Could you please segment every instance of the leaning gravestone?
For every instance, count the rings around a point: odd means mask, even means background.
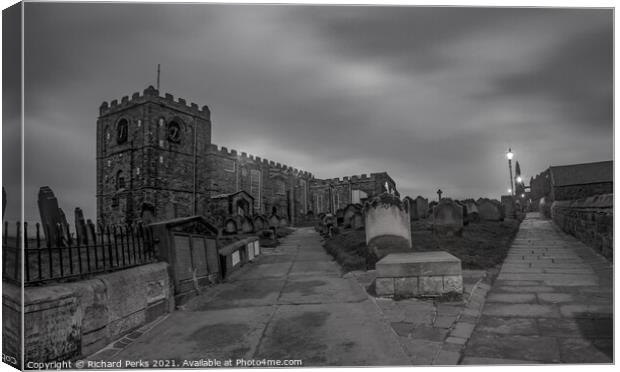
[[[80,207],[76,207],[74,211],[74,215],[75,229],[77,235],[76,237],[78,244],[88,244],[88,236],[86,222],[84,218],[83,212]]]
[[[444,198],[439,201],[438,205],[433,208],[433,231],[435,234],[446,235],[461,235],[463,228],[463,207],[451,199],[449,198]]]
[[[368,249],[371,254],[370,260],[372,261],[380,259],[390,253],[397,252],[406,252],[412,250],[410,214],[409,203],[405,200],[403,203],[397,196],[387,193],[383,193],[367,202],[364,207],[364,222]]]
[[[477,206],[480,218],[483,220],[492,221],[502,221],[504,218],[503,209],[501,204],[499,201],[486,198],[480,198],[477,202]]]
[[[53,191],[47,185],[40,188],[38,196],[38,205],[41,221],[45,235],[45,239],[55,245],[58,240],[58,231],[57,226],[62,222],[57,199],[54,195]]]

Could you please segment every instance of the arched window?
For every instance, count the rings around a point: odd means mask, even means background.
[[[128,123],[127,119],[123,118],[117,122],[117,144],[121,144],[126,142],[128,138]]]

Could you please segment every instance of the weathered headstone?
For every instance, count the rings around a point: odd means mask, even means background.
[[[492,221],[502,221],[504,218],[503,209],[500,202],[496,200],[492,200],[487,198],[480,198],[477,202],[477,206],[480,218],[483,220]]]
[[[427,212],[429,208],[429,204],[428,199],[424,198],[421,196],[417,196],[415,200],[415,204],[416,212],[417,217],[421,219],[428,217],[428,216]]]
[[[58,240],[57,229],[57,225],[61,223],[61,220],[58,202],[52,190],[47,185],[40,188],[38,196],[38,205],[40,217],[46,240],[55,245]]]
[[[467,209],[467,216],[466,218],[467,222],[476,222],[480,220],[480,215],[478,211],[478,206],[474,200],[472,199],[466,199],[461,202],[461,204],[465,206]]]
[[[86,222],[84,218],[83,212],[80,207],[76,207],[74,211],[74,219],[77,243],[80,244],[88,244],[88,238]]]
[[[280,217],[274,214],[272,214],[270,218],[269,216],[269,227],[279,227],[280,225]]]
[[[254,218],[254,227],[256,231],[260,231],[265,229],[267,227],[267,223],[263,216],[257,216],[255,217]]]
[[[336,217],[330,213],[328,213],[322,218],[321,225],[321,233],[324,235],[329,236],[333,235],[333,230],[336,225]]]
[[[354,229],[359,229],[364,227],[364,218],[362,213],[360,212],[356,213],[355,213],[351,219],[351,228]]]
[[[242,217],[240,225],[241,227],[241,231],[244,233],[250,233],[254,232],[254,225],[252,221],[249,217],[243,216],[245,217]]]
[[[453,235],[457,235],[461,234],[463,227],[463,207],[451,199],[449,198],[442,198],[439,202],[437,206],[434,207],[433,212],[433,232],[437,234]]]
[[[238,230],[237,224],[235,220],[232,218],[227,218],[229,219],[225,220],[223,229],[223,233],[229,235],[236,234]]]
[[[355,214],[357,213],[361,213],[362,209],[362,206],[358,204],[350,204],[344,209],[343,220],[343,224],[345,228],[349,228],[352,227],[352,220]]]
[[[366,242],[370,252],[375,256],[371,259],[380,259],[389,253],[411,251],[412,247],[411,238],[410,207],[407,201],[401,201],[397,196],[387,193],[383,193],[367,202],[364,207]]]

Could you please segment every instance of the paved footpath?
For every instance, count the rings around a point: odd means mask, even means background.
[[[213,287],[188,302],[182,310],[176,311],[160,322],[136,333],[88,358],[92,360],[174,360],[177,367],[191,367],[182,365],[183,361],[214,359],[222,361],[232,359],[233,366],[244,367],[235,363],[237,359],[299,359],[306,366],[410,365],[411,361],[396,335],[376,305],[352,275],[343,276],[340,267],[322,248],[320,236],[311,228],[298,229],[275,248],[263,248],[264,254],[234,273],[223,283]]]
[[[571,236],[563,233],[549,220],[540,219],[537,213],[530,213],[524,220],[499,274],[488,295],[480,319],[467,343],[461,363],[468,364],[611,363],[613,358],[613,267],[611,263]]]

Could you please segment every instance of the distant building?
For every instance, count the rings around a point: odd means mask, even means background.
[[[320,213],[333,213],[351,203],[357,203],[386,191],[399,195],[394,181],[386,172],[323,180],[314,178],[311,173],[265,159],[212,144],[212,125],[210,109],[206,106],[199,107],[180,98],[176,100],[169,94],[160,97],[158,90],[151,86],[139,93],[101,104],[97,124],[97,217],[104,224],[127,223],[138,221],[153,222],[194,215],[211,215],[223,217],[245,214],[276,214],[292,223]]]
[[[559,166],[552,166],[530,180],[530,194],[533,202],[537,204],[542,197],[548,202],[556,200],[573,200],[606,193],[613,193],[613,161],[598,162]]]

